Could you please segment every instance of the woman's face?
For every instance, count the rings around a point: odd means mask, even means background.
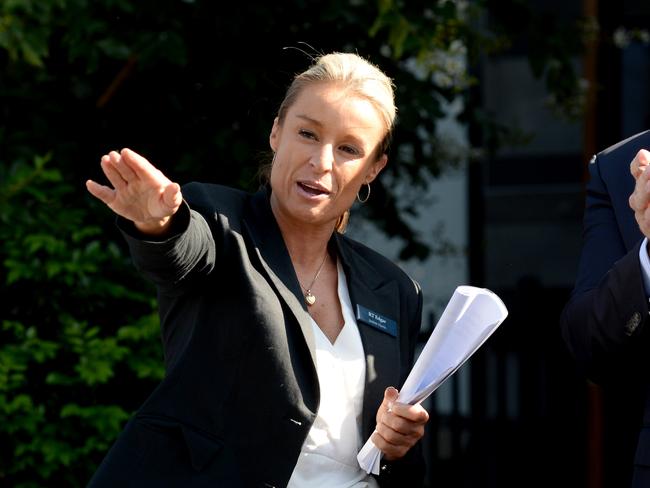
[[[270,144],[275,154],[270,181],[272,189],[271,203],[276,219],[304,225],[331,225],[352,205],[361,185],[372,181],[387,163],[386,154],[376,161],[376,150],[387,130],[376,108],[367,100],[346,91],[344,87],[334,83],[315,83],[304,88],[288,111],[282,125],[276,117],[270,136]]]

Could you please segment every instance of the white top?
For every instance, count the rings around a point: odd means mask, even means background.
[[[639,257],[642,271],[642,275],[646,296],[650,297],[650,261],[647,248],[648,240],[647,238],[644,238],[639,250]]]
[[[316,356],[316,366],[320,388],[320,403],[317,416],[304,443],[297,463],[288,484],[288,488],[379,488],[376,480],[361,469],[356,457],[362,444],[361,433],[361,420],[365,379],[365,357],[361,340],[354,315],[345,277],[341,265],[337,262],[338,278],[338,295],[344,318],[344,325],[333,345],[312,318],[311,320],[315,338]]]

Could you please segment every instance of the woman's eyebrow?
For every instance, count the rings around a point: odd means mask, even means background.
[[[296,114],[296,117],[310,123],[315,125],[322,129],[323,123],[316,119],[304,114]],[[353,143],[362,147],[364,146],[363,139],[359,137],[353,133],[349,133],[346,135]]]
[[[296,117],[302,119],[318,126],[322,126],[323,124],[319,121],[308,116],[303,114],[297,114]]]

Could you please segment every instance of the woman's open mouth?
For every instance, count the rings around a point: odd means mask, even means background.
[[[316,197],[329,195],[330,192],[323,187],[317,184],[305,182],[300,182],[300,180],[297,184],[299,189],[305,194]]]

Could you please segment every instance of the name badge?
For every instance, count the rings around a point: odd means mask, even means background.
[[[376,329],[395,337],[397,336],[397,323],[393,320],[386,317],[376,312],[370,310],[361,305],[357,305],[356,316],[357,320]]]

